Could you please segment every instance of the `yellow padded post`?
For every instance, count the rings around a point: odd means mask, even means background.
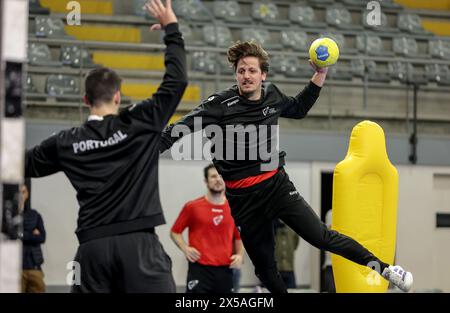
[[[352,131],[348,151],[345,159],[336,166],[333,179],[333,208],[332,229],[353,238],[386,263],[393,264],[395,253],[398,192],[398,174],[396,169],[389,160],[386,149],[385,138],[383,130],[378,124],[370,121],[363,121],[356,125]],[[387,292],[388,282],[375,272],[366,267],[355,263],[333,254],[332,259],[333,272],[337,292]]]

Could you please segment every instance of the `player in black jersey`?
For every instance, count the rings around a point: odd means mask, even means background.
[[[62,131],[50,137],[26,153],[26,177],[41,177],[61,171],[65,173],[76,190],[80,208],[76,233],[80,244],[75,259],[80,265],[81,285],[73,285],[72,292],[176,292],[171,270],[171,261],[161,245],[153,228],[165,223],[159,197],[158,184],[158,150],[161,134],[180,101],[187,85],[186,58],[184,43],[170,0],[164,6],[160,0],[150,0],[145,7],[160,23],[153,25],[152,29],[164,28],[165,34],[164,41],[167,48],[165,54],[166,71],[162,82],[156,93],[151,98],[119,111],[121,78],[112,70],[107,68],[94,69],[88,75],[85,82],[86,90],[85,101],[90,110],[90,116],[82,126]]]
[[[327,75],[328,68],[319,68],[312,64],[315,72],[307,86],[294,97],[286,96],[273,84],[265,82],[269,70],[268,55],[259,44],[252,42],[239,42],[228,49],[228,60],[234,69],[237,85],[218,93],[212,95],[198,107],[175,124],[167,127],[162,136],[161,151],[166,150],[185,134],[185,129],[195,130],[198,123],[214,143],[213,160],[215,166],[224,179],[227,187],[226,195],[245,247],[255,267],[255,273],[271,292],[283,293],[287,290],[277,270],[274,254],[274,238],[272,221],[277,218],[281,220],[312,245],[339,255],[364,266],[374,267],[387,279],[403,290],[408,291],[412,285],[412,275],[397,266],[390,266],[380,260],[355,240],[333,230],[329,230],[295,188],[284,169],[285,152],[278,152],[273,126],[277,126],[279,117],[299,119],[304,118],[318,97]],[[269,147],[268,151],[261,147]]]

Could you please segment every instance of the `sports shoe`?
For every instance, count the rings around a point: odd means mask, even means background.
[[[384,269],[382,276],[400,289],[405,292],[408,292],[411,288],[413,284],[413,275],[409,272],[405,271],[401,266],[396,265],[394,266],[388,266],[390,267]]]

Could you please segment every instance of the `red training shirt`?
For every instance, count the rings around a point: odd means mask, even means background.
[[[197,263],[204,265],[217,266],[228,266],[231,262],[230,258],[233,252],[233,238],[240,241],[240,236],[234,223],[228,201],[221,205],[216,205],[211,203],[207,200],[206,195],[185,204],[177,219],[172,227],[171,231],[180,235],[187,227],[189,232],[189,237],[188,244],[198,250],[201,255]]]

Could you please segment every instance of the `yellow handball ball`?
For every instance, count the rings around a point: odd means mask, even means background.
[[[310,58],[314,64],[320,67],[325,67],[330,66],[336,63],[339,57],[339,50],[338,46],[334,40],[324,37],[326,38],[320,38],[315,40],[311,45],[309,51]]]

